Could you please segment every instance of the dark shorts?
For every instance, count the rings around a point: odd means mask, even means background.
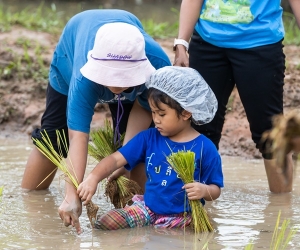
[[[46,132],[50,139],[55,150],[59,152],[57,141],[56,129],[65,134],[67,142],[69,146],[68,132],[67,121],[67,116],[66,112],[67,108],[67,96],[60,93],[53,89],[49,83],[46,94],[46,108],[41,120],[41,128],[35,129],[32,133],[32,138],[42,140],[41,132],[44,133]],[[120,134],[124,133],[126,130],[128,118],[133,105],[133,103],[122,103],[124,111],[123,115],[119,124],[119,130]],[[113,125],[114,129],[116,126],[116,121],[118,105],[114,103],[115,104],[108,104],[112,115]],[[64,149],[62,149],[65,158],[67,154]]]
[[[66,95],[61,94],[52,88],[50,84],[48,84],[46,95],[46,108],[41,120],[41,128],[36,128],[32,133],[32,138],[39,139],[37,140],[42,141],[42,133],[45,134],[46,132],[56,152],[59,152],[58,148],[56,130],[59,130],[61,134],[64,133],[66,137],[67,143],[69,143],[68,135],[67,120],[66,115],[67,99]],[[62,151],[64,156],[65,158],[67,154],[63,147]]]
[[[273,44],[247,49],[239,49],[223,48],[217,47],[206,42],[199,36],[197,32],[194,32],[190,44],[189,50],[190,66],[198,71],[207,82],[214,92],[218,101],[218,110],[213,120],[208,124],[194,127],[201,133],[202,133],[212,140],[214,144],[218,147],[225,118],[226,106],[234,86],[236,85],[249,122],[253,140],[265,159],[269,159],[273,157],[267,153],[265,143],[261,143],[262,133],[272,128],[272,117],[283,112],[283,93],[285,62],[285,56],[283,52],[283,48],[282,41]]]

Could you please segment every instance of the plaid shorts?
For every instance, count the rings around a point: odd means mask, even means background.
[[[145,204],[142,195],[135,195],[132,200],[135,202],[131,206],[127,206],[121,209],[113,209],[106,213],[102,215],[98,215],[95,224],[95,228],[105,230],[114,230],[128,228],[141,227],[145,226],[152,225],[156,228],[183,228],[189,226],[191,222],[191,216],[189,213],[185,213],[169,215],[160,215],[156,214],[149,209]]]

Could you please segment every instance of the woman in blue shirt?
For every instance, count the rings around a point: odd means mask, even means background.
[[[169,58],[159,45],[146,33],[137,17],[127,11],[119,10],[89,10],[80,13],[71,18],[64,29],[54,52],[49,74],[49,83],[47,91],[46,109],[41,122],[41,129],[36,129],[32,134],[32,138],[41,139],[41,132],[46,131],[51,139],[53,145],[57,150],[56,129],[64,130],[70,142],[68,156],[74,168],[79,182],[83,181],[87,160],[87,154],[90,126],[96,103],[108,103],[112,112],[116,138],[126,130],[125,143],[140,131],[148,128],[151,123],[151,115],[146,96],[147,89],[144,84],[152,72],[159,68],[170,65]],[[31,190],[48,188],[55,176],[55,166],[39,152],[35,147],[29,157],[23,177],[22,187]],[[82,206],[74,187],[66,181],[66,194],[59,210],[60,216],[66,226],[73,225],[79,233],[81,231],[78,218],[81,214]]]
[[[218,146],[220,140],[226,112],[226,106],[232,90],[236,85],[249,122],[253,140],[262,154],[268,180],[270,191],[276,193],[288,192],[292,190],[293,169],[291,156],[287,159],[286,175],[282,175],[278,170],[272,156],[266,148],[267,143],[262,143],[261,137],[263,133],[272,128],[271,117],[283,112],[283,93],[285,62],[285,57],[283,50],[284,29],[282,19],[282,9],[280,5],[280,0],[199,0],[182,0],[178,39],[175,39],[174,48],[176,52],[174,65],[191,67],[199,71],[214,92],[218,100],[219,106],[214,120],[205,126],[195,127],[198,131],[206,135]],[[294,12],[298,26],[300,27],[300,0],[288,0]]]

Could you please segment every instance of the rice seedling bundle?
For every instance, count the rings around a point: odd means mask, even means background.
[[[114,139],[114,132],[112,128],[111,123],[107,120],[105,120],[104,127],[99,129],[99,130],[92,131],[90,134],[91,143],[89,143],[88,148],[88,154],[98,161],[99,161],[117,151],[117,150],[121,145],[123,141],[125,134],[121,135],[120,138],[120,146],[117,141],[115,144]]]
[[[273,128],[270,130],[265,132],[262,137],[263,142],[265,142],[269,153],[273,154],[274,158],[276,161],[277,165],[281,170],[281,171],[287,179],[287,168],[288,166],[286,157],[288,153],[292,151],[293,149],[291,141],[292,139],[300,136],[300,115],[299,110],[293,110],[285,115],[281,114],[273,117]],[[294,151],[294,159],[297,160],[297,153],[299,158],[300,154]]]
[[[298,231],[299,230],[296,226],[289,227],[290,223],[290,219],[284,219],[281,225],[280,224],[281,210],[279,210],[279,211],[272,238],[269,249],[272,250],[283,250],[287,249],[289,244],[292,240],[295,235]],[[253,243],[249,243],[244,249],[245,250],[250,250],[254,249],[254,247]]]
[[[297,232],[298,231],[297,228],[293,227],[292,227],[288,230],[290,222],[290,220],[288,219],[283,220],[283,221],[280,227],[280,225],[281,209],[278,214],[278,215],[276,223],[271,242],[270,249],[275,250],[282,250],[287,249],[289,243]]]
[[[172,152],[167,158],[168,162],[185,184],[194,182],[194,173],[195,169],[194,165],[195,159],[195,152],[182,150],[176,153]],[[200,200],[188,200],[190,207],[191,207],[192,225],[196,233],[203,232],[209,232],[213,231],[213,227],[211,223],[210,219]]]
[[[117,151],[117,150],[122,144],[125,134],[120,136],[120,142],[114,142],[114,132],[112,128],[111,123],[106,119],[104,127],[90,133],[91,142],[88,146],[88,154],[98,161],[99,161]],[[104,194],[108,197],[115,208],[123,208],[126,204],[130,205],[132,197],[136,194],[143,194],[142,190],[138,184],[134,181],[127,178],[123,176],[121,176],[116,179],[106,182],[105,190]]]
[[[69,165],[67,161],[63,156],[62,149],[63,147],[67,153],[68,151],[68,146],[66,138],[64,132],[62,135],[57,129],[56,133],[57,137],[58,147],[60,152],[56,152],[46,132],[42,133],[42,140],[40,140],[33,138],[32,139],[36,144],[39,151],[45,156],[59,169],[64,173],[66,180],[70,183],[77,189],[79,185],[78,179],[74,170],[72,166],[72,162],[69,158]],[[86,205],[87,213],[88,217],[92,227],[93,227],[99,207],[91,201]],[[55,168],[39,185],[53,173],[57,170]]]
[[[143,192],[139,185],[134,181],[127,178],[123,176],[121,176],[116,179],[108,182],[107,182],[105,191],[105,195],[108,197],[115,208],[122,208],[126,206],[126,204],[131,205],[132,203],[132,197],[136,194],[142,194]]]

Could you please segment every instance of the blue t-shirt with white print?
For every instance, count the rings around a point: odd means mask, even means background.
[[[204,40],[218,47],[242,49],[251,48],[275,43],[283,39],[284,35],[284,28],[282,18],[282,8],[280,5],[281,0],[205,0],[203,4],[199,20],[196,24],[195,29]]]
[[[67,112],[67,123],[69,128],[73,130],[89,133],[91,120],[94,113],[94,108],[97,102],[104,103],[112,103],[117,102],[117,96],[110,91],[105,87],[89,80],[81,74],[80,69],[87,61],[87,52],[93,49],[94,41],[98,29],[103,25],[108,23],[119,22],[127,23],[133,25],[138,28],[145,38],[145,46],[146,56],[155,69],[171,65],[169,58],[157,42],[153,39],[144,31],[141,23],[136,16],[126,11],[120,10],[87,10],[72,17],[66,25],[55,49],[50,68],[49,81],[52,87],[61,94],[68,95]],[[122,102],[134,102],[136,98],[144,108],[150,110],[147,100],[147,89],[144,84],[133,88],[130,93],[121,92],[121,98]]]
[[[145,203],[151,210],[157,214],[165,214],[163,215],[177,214],[190,211],[190,207],[188,207],[188,202],[185,191],[182,188],[184,184],[177,174],[168,163],[166,157],[173,152],[175,153],[181,150],[190,150],[195,152],[195,167],[194,180],[208,185],[213,184],[223,188],[223,176],[220,156],[214,144],[204,135],[200,135],[196,138],[188,142],[176,142],[172,141],[167,137],[162,136],[156,128],[150,128],[150,129],[140,132],[125,145],[118,150],[125,158],[128,163],[125,167],[131,171],[138,163],[145,162],[147,180],[145,186],[145,192],[144,197]],[[200,200],[204,205],[204,199]]]

